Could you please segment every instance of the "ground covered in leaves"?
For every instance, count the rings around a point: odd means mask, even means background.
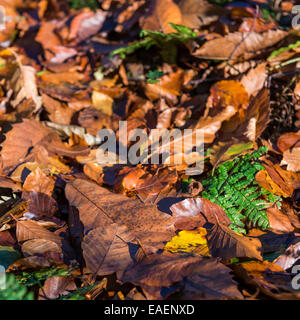
[[[0,291],[0,299],[127,300],[164,299],[300,299],[299,286],[292,269],[300,260],[300,76],[300,30],[291,26],[293,7],[297,1],[245,1],[241,2],[196,0],[41,0],[0,0],[7,16],[5,27],[0,34],[0,264],[6,271],[6,287]],[[190,129],[204,132],[204,155],[195,148],[196,143],[192,138],[189,148],[180,153],[181,137],[176,137],[168,143],[158,140],[156,149],[149,149],[147,141],[139,144],[135,152],[146,154],[146,160],[157,154],[160,160],[159,165],[144,161],[136,165],[129,162],[101,163],[99,153],[103,148],[103,141],[98,133],[102,128],[115,135],[118,146],[132,146],[136,140],[130,134],[134,128],[148,135],[154,129]],[[115,160],[121,160],[121,149],[117,148],[109,155]],[[199,173],[191,158],[200,160],[204,169]],[[119,126],[120,121],[127,121],[125,130]],[[162,155],[169,150],[168,157]]]

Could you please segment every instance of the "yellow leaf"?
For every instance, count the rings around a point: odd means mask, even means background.
[[[109,96],[105,94],[94,90],[92,94],[92,102],[94,107],[98,110],[99,110],[108,115],[111,116],[113,112],[113,99]]]
[[[188,231],[180,231],[177,236],[173,237],[165,246],[164,250],[174,253],[182,252],[187,253],[192,253],[196,255],[210,256],[209,251],[207,244],[206,236],[207,232],[205,228],[197,228],[196,230]]]

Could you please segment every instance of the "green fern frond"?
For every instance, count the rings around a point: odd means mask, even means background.
[[[5,285],[5,289],[1,290],[0,291],[0,300],[33,300],[34,296],[33,292],[28,292],[26,286],[20,284],[16,279],[13,274],[7,274],[6,277]]]
[[[188,41],[197,37],[197,33],[194,32],[189,28],[185,26],[169,23],[170,25],[176,32],[170,33],[165,33],[157,31],[143,30],[140,33],[140,37],[143,39],[130,45],[126,47],[119,48],[111,52],[111,55],[119,55],[123,59],[137,50],[142,48],[148,50],[150,47],[155,46],[159,48],[162,56],[164,60],[169,61],[173,63],[176,58],[177,52],[177,45],[180,43],[185,43]]]
[[[221,206],[228,216],[232,223],[231,227],[234,231],[246,234],[245,223],[247,220],[251,222],[253,226],[257,226],[264,230],[269,226],[269,221],[265,209],[269,207],[273,202],[280,206],[280,197],[276,196],[259,186],[255,179],[256,173],[264,168],[257,160],[267,151],[267,147],[262,147],[253,152],[240,157],[236,157],[233,161],[228,161],[217,167],[214,174],[209,176],[207,180],[201,181],[203,186],[206,190],[202,192],[202,196]]]

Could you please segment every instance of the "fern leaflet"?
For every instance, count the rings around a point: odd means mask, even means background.
[[[265,209],[275,202],[280,207],[280,197],[274,195],[258,185],[255,179],[256,173],[265,168],[256,160],[266,152],[267,147],[262,147],[253,152],[240,157],[236,157],[234,160],[225,162],[217,168],[214,174],[209,176],[207,180],[201,181],[206,191],[202,192],[202,196],[221,206],[228,216],[232,223],[231,227],[234,231],[246,234],[245,223],[247,220],[251,222],[253,226],[257,226],[264,230],[269,226],[269,221]]]

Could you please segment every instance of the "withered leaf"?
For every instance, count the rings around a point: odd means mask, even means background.
[[[58,207],[57,203],[55,199],[44,193],[33,191],[23,191],[22,195],[22,199],[27,200],[28,200],[28,208],[30,212],[35,214],[39,216],[53,216],[58,209]]]
[[[45,239],[31,239],[33,240],[29,240],[22,244],[22,245],[21,249],[25,257],[29,256],[38,255],[42,255],[49,251],[62,253],[62,251],[61,247],[56,243],[53,241]]]
[[[187,257],[180,255],[161,255],[155,254],[145,258],[141,262],[129,267],[120,279],[124,282],[129,282],[142,287],[145,294],[148,299],[163,299],[168,297],[173,293],[179,291],[183,291],[183,298],[187,294],[188,299],[205,299],[238,298],[242,297],[230,275],[230,270],[215,259],[211,259],[196,257]]]
[[[151,0],[151,6],[149,9],[149,13],[146,17],[141,19],[140,23],[143,29],[148,30],[158,31],[162,31],[165,33],[175,32],[168,23],[182,24],[182,18],[180,10],[173,0],[167,0],[163,1],[155,0]]]
[[[77,289],[77,287],[74,281],[73,277],[66,277],[54,276],[47,279],[46,280],[43,286],[43,287],[44,288],[39,290],[39,295],[38,299],[41,300],[56,299],[60,297],[58,296],[65,295],[66,295],[70,293],[70,291],[73,291]]]
[[[210,223],[214,224],[218,222],[222,223],[228,226],[231,222],[227,215],[220,206],[204,198],[193,198],[189,199],[186,199],[171,206],[170,209],[172,212],[175,219],[175,228],[180,229],[187,230],[191,230],[195,228],[202,227],[207,223]]]
[[[288,34],[287,32],[280,30],[268,30],[267,32],[261,33],[250,32],[245,35],[245,33],[239,32],[231,33],[223,37],[218,38],[207,41],[204,45],[193,53],[197,57],[199,58],[224,60],[231,59],[231,62],[236,62],[242,60],[247,60],[254,57],[262,50],[272,46],[287,36]]]
[[[111,224],[104,228],[100,227],[95,228],[88,233],[83,239],[82,246],[84,259],[89,270],[94,274],[101,276],[110,274],[126,269],[129,264],[134,261],[135,256],[139,248],[139,245],[134,236],[128,229],[127,227],[116,224]]]
[[[66,187],[66,196],[70,204],[79,210],[80,219],[84,226],[84,231],[86,235],[92,229],[102,226],[104,228],[114,223],[124,224],[142,244],[144,247],[145,245],[163,248],[163,241],[169,241],[174,234],[173,219],[170,215],[159,211],[155,205],[142,203],[138,200],[132,200],[120,194],[113,193],[91,182],[81,179],[77,179],[68,183]]]
[[[261,253],[261,243],[259,239],[245,236],[239,235],[224,225],[216,223],[213,228],[208,231],[207,240],[208,238],[208,246],[211,252],[214,257],[219,257],[225,260],[237,257],[243,257],[254,258],[259,260],[263,260]]]
[[[20,242],[33,239],[40,239],[49,240],[54,242],[59,245],[61,244],[61,238],[56,234],[42,227],[35,221],[28,220],[26,221],[19,221],[17,222],[17,226],[16,233],[18,241]]]
[[[31,191],[45,194],[51,196],[54,188],[55,180],[51,177],[47,177],[42,171],[39,167],[35,170],[35,171],[31,172],[27,177],[24,183],[23,188],[24,191]]]

